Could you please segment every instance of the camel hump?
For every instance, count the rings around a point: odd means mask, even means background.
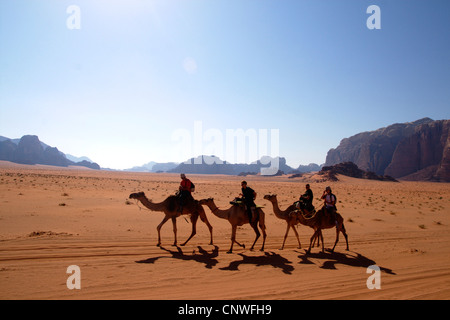
[[[175,211],[177,207],[178,201],[176,196],[172,195],[167,198],[168,202],[168,210],[171,211]]]

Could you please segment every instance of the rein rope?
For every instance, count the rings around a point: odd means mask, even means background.
[[[324,203],[321,208],[317,210],[315,210],[314,214],[310,217],[306,217],[304,213],[303,214],[303,210],[298,210],[305,220],[309,220],[314,218],[317,214],[317,213],[323,209],[324,205]]]
[[[138,207],[140,211],[144,209],[145,210],[151,211],[147,208],[142,208],[139,204],[139,200],[135,199],[133,199],[135,203]]]

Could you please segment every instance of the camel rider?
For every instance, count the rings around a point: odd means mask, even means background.
[[[336,196],[332,193],[331,188],[327,186],[321,198],[325,200],[324,201],[325,208],[330,217],[335,221],[336,227],[338,226],[336,214]]]
[[[182,180],[181,180],[179,188],[180,207],[180,211],[181,213],[183,209],[183,205],[192,200],[193,200],[192,194],[191,193],[193,189],[193,184],[190,180],[186,178],[186,175],[182,173],[180,176]]]
[[[312,203],[313,201],[313,193],[311,189],[309,184],[306,184],[305,189],[306,187],[306,190],[304,194],[300,196],[300,203],[304,203],[302,209],[304,208],[309,211],[313,211],[314,207]]]
[[[243,192],[239,195],[243,197],[243,201],[246,207],[249,220],[249,224],[255,222],[256,218],[256,214],[253,214],[255,209],[256,209],[256,203],[255,205],[254,200],[256,197],[256,192],[251,188],[247,186],[247,182],[242,180],[241,185],[242,189],[240,190]]]

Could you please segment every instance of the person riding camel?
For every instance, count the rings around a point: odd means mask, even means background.
[[[191,193],[194,189],[194,184],[188,179],[187,179],[185,174],[181,174],[180,176],[182,180],[180,183],[179,190],[179,196],[180,210],[178,211],[182,212],[183,208],[183,205],[191,201],[192,200],[194,200]]]
[[[322,199],[324,200],[325,209],[332,221],[334,220],[336,227],[338,226],[336,214],[337,210],[336,209],[336,196],[332,193],[331,188],[327,186],[321,198]]]
[[[304,194],[300,196],[300,199],[301,209],[305,209],[310,212],[314,210],[314,207],[312,203],[313,201],[313,193],[311,189],[309,184],[306,184],[305,189],[306,187],[306,190]]]
[[[241,184],[242,190],[241,188],[242,193],[240,193],[240,197],[241,195],[243,201],[246,206],[248,216],[250,224],[255,222],[256,218],[256,214],[254,212],[256,208],[256,203],[255,205],[254,201],[256,197],[256,192],[251,188],[247,186],[247,182],[242,180]]]

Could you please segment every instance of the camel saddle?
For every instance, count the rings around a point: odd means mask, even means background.
[[[236,198],[229,202],[229,203],[233,205],[237,205],[245,208],[245,204],[242,200],[241,198]],[[256,208],[263,208],[263,206],[257,205],[256,204]]]
[[[304,218],[309,219],[313,217],[316,213],[316,210],[314,209],[310,211],[309,211],[305,209],[299,209],[292,211],[292,212],[288,214],[292,216],[298,217],[299,214],[301,214]]]

